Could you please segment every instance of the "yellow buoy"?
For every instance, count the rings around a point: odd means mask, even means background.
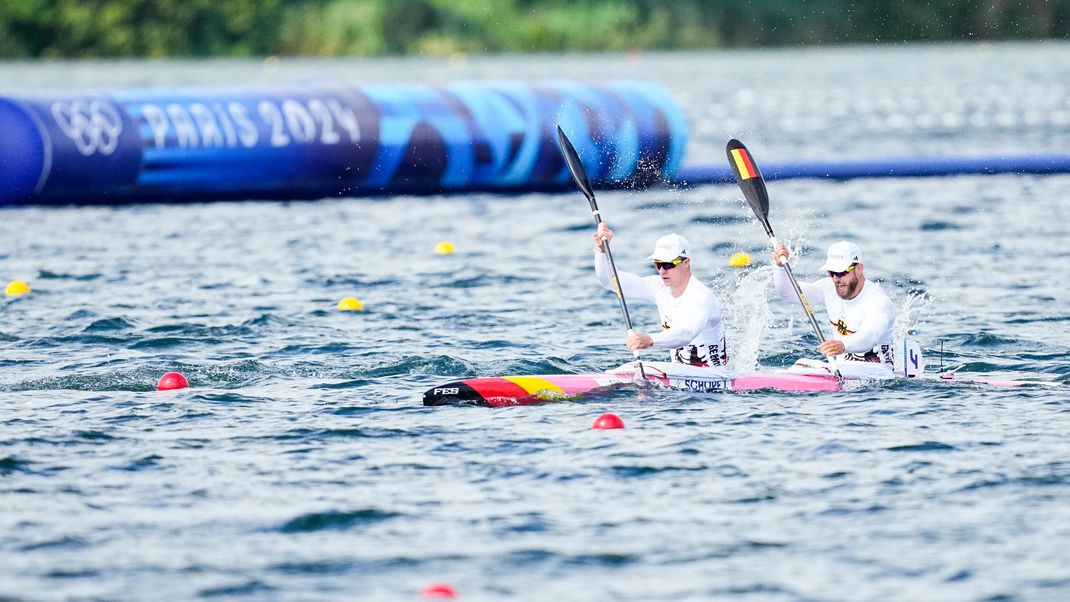
[[[17,296],[29,293],[31,289],[27,283],[19,280],[12,281],[6,286],[5,291],[6,296]]]
[[[729,260],[729,265],[734,268],[741,268],[750,266],[753,260],[752,256],[748,253],[744,252],[737,252],[732,255]]]
[[[353,297],[347,297],[338,302],[337,308],[342,311],[360,311],[364,309],[364,307],[361,301]]]
[[[435,245],[434,249],[434,253],[438,255],[447,255],[455,253],[455,247],[453,243],[447,241],[443,241]]]

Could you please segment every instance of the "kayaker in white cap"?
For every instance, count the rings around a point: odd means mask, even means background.
[[[840,241],[830,246],[824,263],[820,269],[826,273],[826,277],[810,283],[800,282],[800,287],[814,310],[825,307],[832,330],[831,334],[817,349],[826,357],[836,356],[838,360],[884,363],[890,371],[893,367],[893,332],[896,315],[895,305],[876,282],[866,280],[862,254],[857,245],[848,241]],[[775,290],[780,298],[798,304],[799,300],[782,265],[789,258],[790,252],[783,243],[778,243],[773,250]]]
[[[647,259],[652,261],[657,274],[643,277],[628,272],[618,271],[621,290],[627,300],[643,300],[656,303],[660,315],[662,330],[651,335],[635,332],[629,334],[625,342],[629,350],[650,348],[669,350],[672,362],[701,366],[725,366],[728,360],[723,315],[718,299],[709,288],[692,275],[690,246],[682,236],[674,233],[663,236],[656,243],[653,251]],[[614,291],[612,272],[601,241],[612,241],[613,231],[602,221],[594,234],[595,242],[595,270],[600,283],[610,291]]]

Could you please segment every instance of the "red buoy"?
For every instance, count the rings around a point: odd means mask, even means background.
[[[426,598],[445,598],[452,599],[456,597],[456,592],[453,587],[448,584],[442,583],[434,583],[424,588],[421,595]]]
[[[161,391],[179,389],[189,387],[189,383],[185,376],[177,372],[169,372],[161,376],[157,384],[157,390]]]
[[[603,430],[624,428],[624,424],[621,418],[615,414],[611,413],[605,413],[598,417],[591,428]]]

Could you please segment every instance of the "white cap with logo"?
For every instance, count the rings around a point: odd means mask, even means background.
[[[862,257],[860,250],[855,244],[848,241],[840,241],[830,246],[827,253],[827,257],[824,264],[820,269],[823,271],[844,272],[850,265],[858,263],[864,263]]]
[[[655,245],[653,252],[648,256],[647,260],[669,262],[681,257],[687,258],[690,257],[690,247],[686,239],[677,234],[673,233],[664,236],[658,239]]]

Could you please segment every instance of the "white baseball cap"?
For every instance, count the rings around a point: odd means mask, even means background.
[[[690,246],[686,239],[677,234],[673,233],[664,236],[658,239],[656,243],[653,251],[647,258],[648,260],[669,262],[681,257],[690,257]]]
[[[830,246],[827,252],[827,257],[825,262],[820,269],[823,271],[841,272],[846,270],[850,265],[858,263],[864,263],[862,257],[860,250],[855,244],[848,241],[840,241]]]

